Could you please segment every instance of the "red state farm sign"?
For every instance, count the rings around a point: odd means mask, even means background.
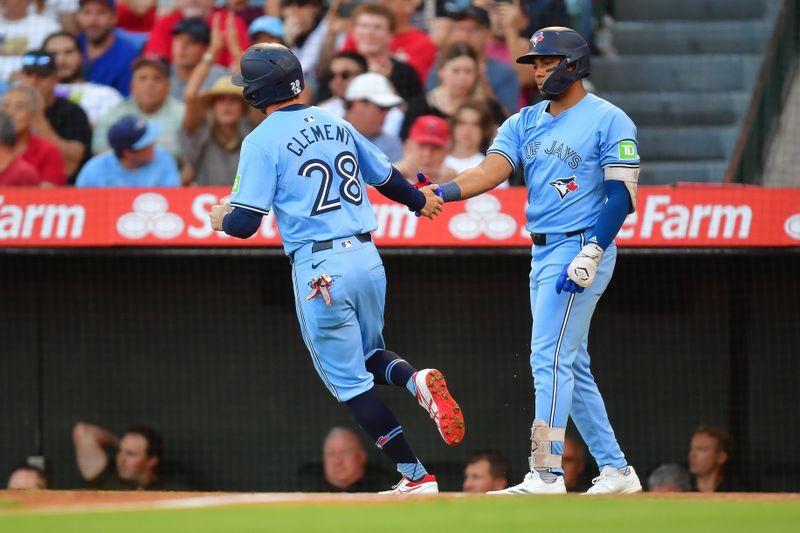
[[[280,246],[280,239],[273,216],[266,216],[258,234],[247,240],[232,238],[211,229],[207,214],[211,206],[228,194],[227,188],[199,188],[166,189],[0,189],[0,246],[10,247],[187,246],[197,247],[260,246]],[[764,189],[756,187],[706,185],[670,187],[639,187],[637,212],[628,217],[618,236],[620,246],[655,247],[715,247],[800,246],[800,189]],[[523,216],[528,194],[523,187],[489,192],[465,202],[448,204],[443,215],[432,221],[415,217],[405,206],[395,204],[370,188],[369,193],[378,223],[374,236],[378,245],[402,247],[526,247],[531,245]]]

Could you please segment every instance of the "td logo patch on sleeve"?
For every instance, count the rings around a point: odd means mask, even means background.
[[[636,144],[632,141],[620,141],[618,147],[619,145],[619,160],[634,160],[638,159],[638,155],[636,149]]]
[[[232,192],[236,194],[239,190],[241,176],[237,175],[234,182],[232,188]]]

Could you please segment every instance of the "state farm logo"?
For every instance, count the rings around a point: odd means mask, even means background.
[[[126,213],[117,220],[116,227],[119,234],[128,239],[134,240],[142,238],[150,234],[160,239],[173,239],[182,233],[184,226],[184,220],[178,215],[167,211],[169,205],[167,199],[160,194],[150,192],[139,195],[133,202],[133,212]]]
[[[651,194],[647,196],[643,208],[627,217],[617,237],[622,240],[638,237],[643,240],[737,240],[744,241],[750,238],[753,218],[753,209],[747,204],[734,205],[730,204],[681,204],[674,201],[670,195]]]
[[[800,240],[800,214],[796,214],[791,216],[785,221],[784,226],[784,230],[788,236],[793,239]]]
[[[16,203],[8,203],[4,195],[0,195],[0,241],[22,239],[34,241],[38,239],[71,240],[80,240],[84,234],[84,228],[87,216],[85,206],[78,204],[57,204],[28,202]]]
[[[454,216],[449,223],[449,229],[452,235],[461,240],[471,240],[483,235],[494,240],[502,240],[507,239],[514,235],[518,224],[513,217],[501,212],[501,202],[495,197],[490,194],[482,194],[465,202],[465,212]]]

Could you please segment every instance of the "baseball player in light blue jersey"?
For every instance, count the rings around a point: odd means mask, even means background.
[[[535,33],[530,40],[530,52],[516,61],[533,65],[537,85],[545,100],[512,116],[501,126],[484,162],[440,187],[446,201],[466,199],[488,190],[503,182],[513,170],[522,164],[528,191],[527,226],[533,240],[530,284],[532,319],[531,363],[535,389],[535,415],[531,436],[530,472],[520,484],[496,493],[513,494],[556,494],[565,492],[561,459],[566,424],[571,416],[601,470],[588,494],[633,493],[642,489],[634,469],[628,465],[616,439],[591,370],[587,346],[591,316],[613,273],[616,257],[614,238],[635,203],[639,164],[635,125],[619,108],[585,91],[581,79],[589,74],[589,46],[579,34],[565,27],[547,27]]]
[[[441,371],[434,369],[417,370],[386,347],[382,336],[386,282],[384,267],[369,233],[378,227],[364,187],[373,185],[384,195],[431,219],[441,211],[443,202],[428,185],[417,190],[388,161],[387,157],[346,122],[323,109],[301,105],[298,96],[305,86],[299,62],[287,47],[275,44],[263,44],[250,47],[241,59],[241,74],[234,76],[233,83],[244,87],[243,94],[250,105],[263,111],[267,118],[244,139],[230,203],[213,206],[210,216],[213,228],[244,239],[258,231],[262,216],[273,210],[284,248],[291,261],[296,310],[302,334],[316,370],[329,392],[348,407],[355,419],[392,460],[403,478],[389,493],[416,494],[439,492],[436,477],[428,473],[408,444],[398,421],[374,390],[374,383],[405,387],[429,413],[446,444],[455,445],[464,440],[464,417],[449,391]]]

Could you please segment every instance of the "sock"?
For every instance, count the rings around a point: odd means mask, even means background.
[[[412,377],[408,379],[408,380],[405,385],[405,386],[410,393],[416,398],[417,392],[417,388],[414,379],[413,374]]]
[[[402,428],[394,415],[375,392],[373,388],[353,398],[346,403],[356,421],[373,439],[378,447],[397,465],[398,471],[413,481],[420,479],[427,473],[405,439]]]
[[[412,378],[417,371],[414,367],[395,353],[387,350],[378,350],[366,360],[366,369],[373,374],[375,383],[386,385],[393,385],[407,388],[412,395],[416,396],[416,387]]]
[[[399,463],[397,466],[397,470],[404,476],[412,481],[418,481],[428,474],[423,465],[418,461],[415,463]]]

